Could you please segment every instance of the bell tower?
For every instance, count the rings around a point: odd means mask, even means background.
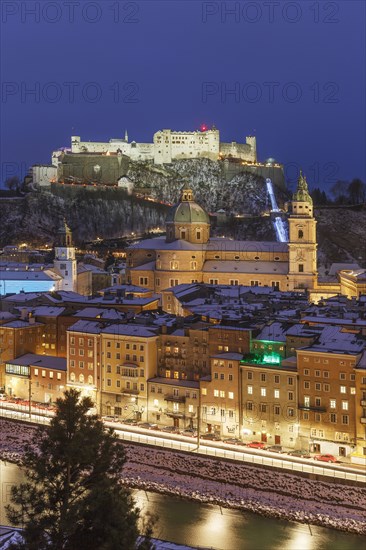
[[[55,248],[55,255],[54,266],[57,272],[64,278],[56,284],[56,290],[63,290],[76,291],[77,287],[77,262],[75,256],[75,250],[72,239],[72,233],[65,220],[64,220],[57,233]]]
[[[291,203],[291,212],[288,220],[289,226],[289,241],[288,245],[289,253],[289,271],[288,278],[289,282],[288,286],[290,290],[310,289],[316,287],[317,275],[317,253],[316,230],[316,221],[313,215],[313,202],[309,193],[306,179],[300,171],[296,192],[293,195]]]

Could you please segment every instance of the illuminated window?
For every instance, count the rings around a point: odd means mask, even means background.
[[[228,392],[228,398],[230,399],[234,399],[234,393],[232,392]]]
[[[262,387],[260,392],[261,394],[261,396],[266,396],[266,388],[264,388]]]
[[[206,396],[207,394],[207,388],[202,388],[202,392],[201,392],[203,396]]]
[[[344,394],[348,393],[346,391],[346,386],[340,386],[340,393]]]
[[[220,397],[225,398],[225,391],[220,390]]]
[[[347,412],[348,408],[348,401],[342,401],[342,410],[346,410]]]
[[[213,393],[214,395],[214,397],[219,397],[219,390],[215,389]]]
[[[253,395],[253,386],[247,386],[247,393],[251,395],[252,393]]]
[[[277,399],[281,398],[280,397],[280,391],[277,389],[275,389],[274,392],[274,397]]]

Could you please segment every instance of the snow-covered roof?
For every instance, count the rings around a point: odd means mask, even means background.
[[[226,238],[211,238],[207,243],[199,244],[190,243],[184,240],[180,239],[167,243],[164,236],[151,239],[146,239],[133,244],[127,250],[138,249],[167,250],[199,250],[216,251],[220,252],[225,251],[259,253],[267,253],[271,252],[284,253],[288,253],[288,247],[287,243],[282,243],[273,241],[239,241]]]
[[[366,340],[360,338],[353,333],[343,331],[341,327],[333,326],[325,326],[318,339],[313,345],[302,349],[307,351],[322,352],[328,352],[354,354],[360,354],[366,347]]]
[[[86,307],[74,314],[74,317],[86,317],[92,319],[101,318],[99,319],[122,320],[126,317],[124,313],[114,309],[108,308]]]
[[[10,360],[5,363],[20,366],[36,366],[42,368],[46,368],[66,371],[66,358],[35,354],[28,353],[12,360]]]
[[[214,359],[231,360],[235,360],[239,361],[243,358],[243,354],[232,352],[227,352],[219,354],[213,355],[210,357]]]
[[[181,380],[164,378],[162,377],[153,377],[148,380],[149,383],[157,383],[169,386],[174,386],[191,388],[198,389],[199,387],[199,382],[197,381]]]
[[[101,324],[95,321],[79,320],[78,321],[67,329],[68,331],[77,332],[90,333],[95,334],[99,334],[101,331]]]
[[[45,306],[38,306],[34,308],[28,308],[28,311],[34,315],[35,316],[45,316],[56,317],[60,315],[65,311],[65,307]]]
[[[0,279],[6,281],[46,281],[50,280],[55,281],[63,278],[50,269],[44,270],[38,270],[34,271],[30,270],[1,270],[0,275]]]
[[[266,325],[256,337],[254,340],[262,340],[282,342],[286,342],[286,327],[281,323],[277,322],[273,322],[272,324]]]
[[[276,262],[254,261],[247,261],[243,260],[239,261],[231,260],[208,260],[204,262],[203,271],[210,273],[221,272],[230,273],[234,276],[237,273],[248,273],[253,274],[253,278],[256,273],[283,274],[288,274],[288,262]]]
[[[121,335],[139,337],[143,338],[156,337],[156,332],[143,326],[129,324],[119,325],[113,324],[101,330],[104,334],[118,335],[119,336]]]
[[[344,270],[359,270],[360,266],[356,263],[333,263],[330,268],[329,271],[329,275],[336,275],[339,271]]]
[[[150,262],[134,267],[131,268],[131,272],[132,270],[145,271],[154,271],[155,269],[155,261],[150,261]]]
[[[28,328],[36,326],[45,326],[41,323],[36,322],[30,323],[27,321],[17,320],[15,320],[1,325],[1,328]]]

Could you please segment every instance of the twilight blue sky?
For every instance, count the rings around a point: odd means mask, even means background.
[[[260,160],[272,156],[285,164],[287,179],[294,180],[300,166],[306,172],[310,185],[327,188],[338,179],[366,178],[365,161],[365,73],[366,61],[365,38],[365,2],[356,0],[338,1],[243,1],[237,2],[163,1],[73,0],[1,1],[1,181],[15,172],[22,176],[32,163],[49,163],[52,149],[70,145],[70,135],[80,135],[82,139],[96,141],[122,136],[127,127],[130,140],[151,141],[154,132],[160,129],[194,130],[204,123],[220,128],[222,141],[242,141],[249,134],[256,133]]]

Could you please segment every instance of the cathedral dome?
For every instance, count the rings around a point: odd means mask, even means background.
[[[189,189],[183,189],[180,200],[177,204],[172,207],[166,219],[166,222],[181,223],[200,223],[209,224],[210,222],[207,212],[199,205],[194,201],[193,192]]]
[[[192,190],[185,187],[182,191],[179,203],[172,207],[166,219],[167,242],[171,242],[177,239],[181,239],[196,244],[205,243],[209,240],[210,224],[209,214],[199,205],[194,200]]]

